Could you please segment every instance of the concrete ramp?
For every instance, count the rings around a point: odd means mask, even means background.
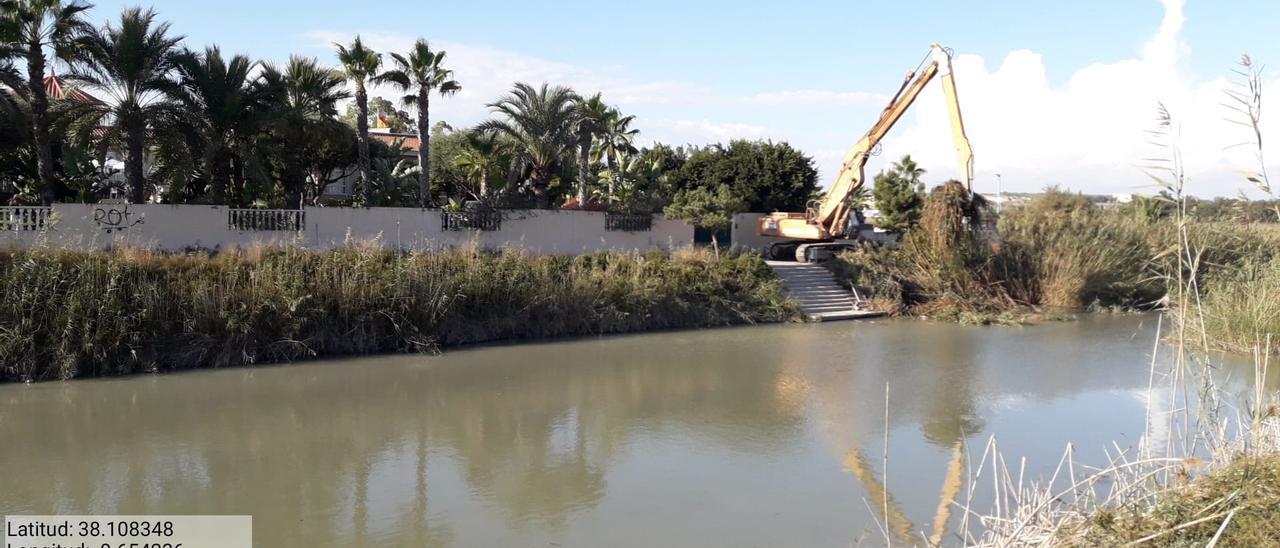
[[[769,266],[779,275],[789,296],[798,302],[810,321],[830,321],[869,318],[883,316],[884,312],[868,310],[864,309],[864,304],[856,294],[840,286],[829,271],[821,265],[782,261],[766,261]]]

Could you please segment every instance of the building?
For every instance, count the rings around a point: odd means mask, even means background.
[[[421,145],[420,140],[416,134],[410,133],[396,133],[385,127],[377,127],[369,129],[371,139],[391,147],[399,146],[401,159],[410,160],[416,163],[419,149]],[[356,165],[336,171],[330,176],[335,181],[328,184],[321,195],[322,200],[340,201],[349,200],[353,195],[360,176]]]

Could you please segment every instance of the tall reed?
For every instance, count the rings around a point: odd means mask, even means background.
[[[353,245],[329,251],[312,251],[291,247],[266,247],[215,254],[170,255],[134,249],[94,252],[35,249],[0,252],[0,289],[6,297],[0,305],[0,381],[30,381],[284,361],[323,355],[431,351],[443,345],[507,339],[610,333],[667,328],[717,326],[791,319],[796,315],[779,282],[760,258],[747,255],[716,256],[690,249],[673,254],[599,253],[576,257],[531,255],[514,250],[494,253],[466,250],[401,254],[366,245]]]

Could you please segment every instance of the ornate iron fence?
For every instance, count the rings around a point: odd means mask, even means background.
[[[441,211],[442,229],[446,231],[476,230],[487,231],[496,231],[501,229],[502,215],[500,211],[492,209],[482,209],[478,210],[458,211]]]
[[[14,231],[18,232],[29,231],[40,231],[46,229],[49,225],[52,208],[36,206],[8,206],[0,208],[0,231]]]
[[[630,214],[606,213],[605,220],[605,231],[612,231],[639,232],[652,231],[653,220],[653,216],[644,214]]]
[[[248,231],[287,231],[298,232],[305,229],[305,210],[268,209],[228,209],[228,227],[233,230]]]

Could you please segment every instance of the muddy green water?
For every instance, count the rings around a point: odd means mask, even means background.
[[[910,321],[772,326],[653,334],[451,351],[444,355],[360,358],[282,366],[32,385],[0,385],[0,514],[252,514],[256,546],[842,546],[880,543],[871,506],[882,508],[885,386],[889,384],[888,500],[894,526],[929,530],[952,448],[963,438],[980,447],[994,433],[1006,455],[1026,455],[1031,475],[1054,465],[1067,442],[1074,442],[1081,461],[1100,460],[1111,440],[1129,446],[1142,434],[1155,316],[1101,317],[1022,328],[980,328]]]

